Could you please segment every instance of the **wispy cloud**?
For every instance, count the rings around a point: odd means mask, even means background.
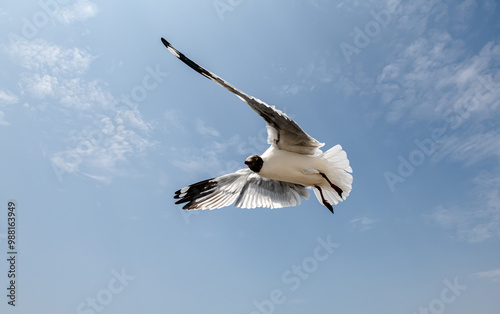
[[[366,231],[372,228],[373,226],[377,221],[376,219],[371,218],[367,216],[361,216],[355,218],[350,221],[351,226],[356,229],[358,229],[361,231]]]
[[[205,137],[198,145],[192,145],[188,148],[171,148],[173,165],[181,169],[186,172],[195,173],[198,175],[218,176],[237,171],[239,169],[245,168],[244,161],[249,155],[261,153],[268,148],[267,137],[267,130],[264,126],[258,133],[246,136],[235,134],[229,136],[221,135],[221,132],[215,128],[207,125],[202,119],[196,119],[202,127],[197,127],[197,132]],[[169,111],[167,118],[177,117],[177,115]],[[183,131],[182,126],[178,126],[177,129]]]
[[[461,135],[454,135],[449,137],[441,146],[435,156],[438,160],[447,157],[454,161],[458,161],[462,163],[466,166],[469,166],[491,158],[497,161],[500,161],[500,146],[497,144],[500,143],[500,133],[496,130],[486,130],[480,125],[475,125],[464,130]]]
[[[128,121],[126,117],[127,111],[120,111],[113,119],[104,115],[91,126],[82,131],[77,131],[70,141],[77,144],[70,149],[55,153],[51,158],[52,163],[58,168],[68,173],[81,174],[98,180],[104,182],[110,182],[112,177],[119,175],[127,175],[126,171],[118,167],[120,163],[126,164],[127,156],[140,154],[155,144],[147,139],[134,129],[134,122]],[[146,124],[141,127],[148,127]]]
[[[458,25],[470,24],[465,22],[477,9],[477,5],[474,0],[466,0],[459,3],[451,3],[445,4],[440,1],[419,0],[400,4],[401,11],[391,25],[403,32],[406,36],[397,36],[392,46],[397,48],[387,54],[388,63],[383,68],[377,80],[376,89],[381,96],[382,102],[387,105],[386,118],[389,122],[398,122],[404,117],[410,116],[415,119],[442,119],[444,112],[457,103],[469,99],[475,92],[479,77],[484,76],[494,77],[498,72],[497,68],[500,55],[500,44],[496,41],[487,42],[478,53],[472,55],[469,48],[456,32],[447,32],[448,27],[436,28],[428,28],[429,23],[446,26],[446,21],[450,16],[458,20],[454,23]],[[487,101],[483,101],[480,105],[482,109],[486,108],[494,102],[494,97]]]
[[[206,126],[206,124],[203,120],[198,118],[196,121],[196,129],[198,133],[202,135],[206,135],[214,137],[218,137],[220,135],[219,131],[212,127],[208,126]]]
[[[14,94],[8,90],[0,89],[0,106],[4,106],[11,105],[15,104],[19,102],[19,98]],[[0,112],[0,125],[5,126],[9,125],[10,124],[5,118],[5,112],[1,111]]]
[[[95,57],[87,51],[78,47],[66,48],[41,39],[30,41],[20,40],[10,44],[7,48],[7,53],[26,70],[19,76],[22,93],[37,99],[44,99],[49,105],[48,110],[70,110],[71,114],[65,113],[67,119],[57,124],[65,123],[70,130],[65,129],[68,144],[68,148],[48,155],[55,169],[62,173],[82,174],[100,181],[109,182],[113,176],[127,173],[116,165],[126,162],[128,156],[141,154],[148,148],[154,146],[154,142],[149,140],[149,135],[152,128],[151,124],[144,121],[138,109],[118,109],[114,106],[119,102],[110,92],[105,81],[98,79],[87,79],[86,75]],[[16,98],[4,92],[0,97],[6,101],[12,102]]]
[[[475,186],[474,191],[470,194],[478,197],[470,203],[461,207],[454,206],[452,207],[438,206],[431,215],[427,216],[432,222],[445,229],[452,231],[459,240],[473,243],[482,242],[488,239],[500,237],[500,169],[490,172],[483,172],[474,179]]]
[[[238,152],[241,148],[242,145],[250,145],[241,139],[239,135],[235,135],[226,140],[222,140],[218,139],[218,135],[213,134],[209,135],[207,133],[207,138],[201,147],[188,148],[184,149],[176,149],[173,158],[173,164],[184,171],[194,173],[204,173],[211,176],[224,174],[233,172],[244,167],[242,159],[234,160],[228,159],[228,154],[225,154],[232,148]]]
[[[164,112],[162,127],[165,132],[177,131],[181,131],[183,132],[185,131],[185,127],[179,122],[180,120],[179,111],[175,109],[169,109]]]
[[[498,155],[491,143],[498,139],[500,124],[494,121],[500,116],[500,71],[497,67],[500,63],[500,44],[494,41],[487,42],[477,54],[468,57],[462,41],[451,37],[449,33],[441,31],[432,31],[427,38],[422,37],[415,40],[407,47],[400,52],[395,60],[385,66],[378,77],[376,88],[385,107],[386,122],[398,123],[402,120],[441,124],[445,128],[450,139],[442,148],[441,154],[460,159],[467,163],[473,163],[493,155]],[[488,130],[476,126],[482,123],[490,125]]]
[[[68,75],[77,76],[87,72],[91,62],[96,58],[84,50],[76,47],[70,48],[65,48],[42,39],[38,39],[31,41],[21,39],[11,43],[7,46],[6,53],[19,63],[23,67],[34,72],[55,75]]]
[[[88,70],[95,57],[85,50],[76,47],[70,48],[65,48],[41,39],[32,41],[22,40],[11,43],[6,50],[8,54],[26,70],[20,76],[20,85],[23,91],[36,98],[43,99],[47,98],[56,100],[59,104],[78,110],[86,109],[109,108],[114,101],[113,97],[106,89],[106,83],[98,79],[86,80],[82,77]]]
[[[3,105],[10,105],[18,103],[19,99],[16,95],[9,91],[8,90],[0,89],[0,106]]]
[[[312,59],[314,60],[293,69],[289,69],[281,65],[275,65],[274,67],[275,71],[287,74],[288,82],[280,86],[275,88],[275,91],[282,96],[293,96],[301,92],[314,90],[318,84],[324,84],[332,82],[334,78],[334,73],[339,70],[333,65],[328,63],[326,56],[316,54]]]
[[[96,15],[98,11],[97,5],[91,1],[85,0],[78,0],[70,6],[59,7],[53,14],[54,19],[65,24],[68,24],[79,21],[83,21]]]
[[[483,279],[488,280],[494,282],[500,282],[500,269],[495,269],[493,270],[475,273],[470,276],[474,279]]]

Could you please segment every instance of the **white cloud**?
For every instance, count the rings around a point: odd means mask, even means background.
[[[14,94],[8,90],[0,89],[0,106],[4,106],[16,104],[19,102],[19,98]],[[9,122],[5,120],[5,112],[1,111],[0,112],[0,125],[2,126],[6,126],[10,124]]]
[[[483,172],[474,179],[475,187],[471,194],[478,198],[472,200],[469,205],[463,204],[461,208],[456,206],[448,208],[444,206],[438,206],[432,214],[427,216],[430,220],[438,226],[453,232],[457,239],[464,241],[473,243],[482,242],[489,239],[500,237],[500,169],[490,172]]]
[[[59,102],[63,105],[69,107],[82,110],[84,109],[101,108],[106,109],[112,107],[115,100],[113,96],[106,89],[106,83],[100,80],[96,79],[88,81],[78,77],[67,79],[62,81],[57,90]]]
[[[199,134],[207,136],[208,135],[209,136],[218,137],[220,134],[215,128],[207,126],[206,125],[204,121],[198,118],[196,121],[196,129]]]
[[[247,155],[233,159],[228,158],[227,151],[232,150],[242,154],[246,154],[249,147],[254,147],[256,144],[248,141],[242,141],[239,135],[235,135],[226,140],[220,141],[213,139],[208,141],[204,141],[202,146],[182,150],[174,149],[173,164],[184,171],[189,172],[194,172],[213,176],[217,176],[233,172],[244,167],[243,162]]]
[[[67,173],[83,175],[104,182],[110,182],[114,175],[124,175],[128,173],[117,166],[122,162],[125,163],[128,156],[137,156],[155,144],[147,138],[153,126],[145,121],[137,109],[119,110],[114,105],[119,102],[108,90],[106,82],[99,79],[86,80],[85,75],[95,57],[85,50],[77,47],[66,48],[41,39],[32,41],[18,40],[7,46],[7,53],[26,70],[20,76],[19,85],[25,95],[45,100],[42,105],[38,105],[37,109],[64,111],[67,118],[63,121],[57,121],[59,130],[63,130],[70,143],[66,149],[48,154],[56,172],[62,180],[61,174]],[[0,101],[19,101],[7,92],[0,92]],[[86,120],[88,125],[81,126]],[[85,3],[81,1],[74,5]]]
[[[192,149],[184,150],[178,153],[178,155],[173,162],[174,166],[179,168],[186,172],[205,174],[212,176],[217,172],[228,167],[224,167],[224,158],[219,158],[220,156],[218,153],[208,147],[202,147],[204,148]]]
[[[470,276],[474,279],[485,279],[489,280],[493,282],[500,282],[500,269],[495,269],[493,270],[475,273]]]
[[[42,39],[37,39],[33,41],[23,40],[20,39],[7,46],[6,52],[23,67],[29,70],[53,75],[80,75],[86,72],[95,57],[86,51],[76,47],[68,49],[48,42]]]
[[[212,168],[214,165],[218,168],[220,166],[216,159],[211,158],[207,158],[207,156],[199,155],[195,155],[187,159],[179,159],[174,161],[173,164],[184,171],[193,173],[203,171],[208,168]]]
[[[338,81],[336,83],[336,88],[343,92],[346,96],[351,96],[355,93],[360,91],[361,88],[353,82],[353,81],[346,77],[340,77]]]
[[[95,109],[110,109],[116,101],[107,88],[107,84],[99,79],[86,80],[83,76],[88,70],[95,57],[85,50],[76,47],[70,48],[65,48],[41,39],[33,41],[20,40],[12,43],[7,47],[7,53],[23,67],[28,70],[21,75],[20,85],[24,91],[36,98],[47,98],[54,99],[63,106],[80,110]]]
[[[432,31],[426,38],[422,37],[415,40],[402,51],[398,52],[395,60],[385,66],[378,77],[376,87],[380,94],[383,102],[389,105],[389,113],[392,108],[391,104],[398,100],[403,100],[407,105],[405,110],[410,112],[414,117],[438,120],[443,118],[443,114],[458,103],[469,101],[475,95],[481,87],[481,80],[500,81],[500,72],[498,68],[500,61],[500,44],[491,41],[483,46],[480,52],[470,58],[459,60],[465,56],[464,43],[460,40],[453,39],[448,33],[440,31]],[[496,110],[498,105],[493,106],[496,102],[500,93],[500,89],[497,85],[480,102],[476,112]]]
[[[439,152],[440,157],[445,156],[454,160],[459,160],[469,165],[493,156],[500,161],[500,149],[497,149],[498,145],[500,125],[497,121],[500,116],[500,44],[495,41],[488,42],[475,54],[469,56],[462,41],[454,38],[445,31],[429,30],[427,34],[414,40],[406,47],[395,53],[395,57],[382,68],[375,87],[384,106],[382,110],[387,122],[399,123],[403,120],[437,125],[446,129],[446,135],[449,139],[441,148]],[[480,125],[488,125],[488,128],[481,128]]]
[[[54,94],[54,90],[58,83],[57,77],[52,76],[47,74],[41,76],[37,72],[30,77],[23,80],[24,85],[27,91],[37,98],[43,98]]]
[[[98,11],[96,4],[90,1],[84,0],[77,0],[73,5],[60,7],[53,13],[53,18],[65,24],[69,24],[78,21],[82,21],[92,17],[96,15]]]
[[[481,210],[475,212],[473,208],[468,208],[468,211],[456,207],[450,208],[446,208],[440,205],[433,214],[427,216],[432,222],[441,227],[452,232],[457,239],[457,240],[464,241],[471,243],[475,243],[482,242],[492,237],[491,227],[484,223],[478,222],[481,220],[482,216]]]
[[[119,117],[128,125],[132,128],[139,130],[145,133],[149,133],[151,131],[152,127],[151,123],[148,123],[143,120],[139,111],[135,108],[136,109],[132,109],[124,111],[117,111],[117,117]]]
[[[19,99],[16,95],[11,92],[7,90],[0,89],[0,105],[10,105],[18,103]]]
[[[106,83],[98,79],[86,80],[82,77],[88,70],[91,63],[96,57],[84,50],[76,47],[70,48],[65,48],[41,39],[33,41],[19,40],[7,46],[7,53],[23,67],[28,70],[21,75],[20,84],[24,91],[37,98],[45,98],[50,97],[57,100],[59,104],[79,110],[84,109],[110,108],[115,100],[106,87]]]
[[[439,160],[447,156],[450,159],[454,161],[459,161],[468,166],[475,164],[483,160],[493,157],[498,161],[500,157],[500,135],[497,130],[488,131],[484,130],[483,131],[471,129],[469,132],[467,128],[463,134],[450,136],[435,153],[434,160]]]
[[[74,143],[71,149],[60,151],[52,155],[51,160],[54,166],[61,175],[65,173],[75,174],[79,174],[107,183],[112,182],[112,177],[129,175],[130,173],[119,167],[119,163],[126,163],[128,156],[141,154],[149,148],[155,146],[154,142],[150,141],[140,134],[141,128],[146,128],[149,132],[149,125],[142,121],[139,131],[134,128],[137,121],[131,121],[122,117],[127,116],[127,111],[119,111],[113,119],[106,116],[102,116],[91,126],[82,131],[77,131],[70,141]]]
[[[179,122],[180,120],[179,113],[177,110],[169,109],[171,110],[166,110],[164,113],[164,119],[162,124],[162,128],[163,128],[165,132],[170,132],[174,130],[176,130],[184,132],[185,130],[184,126]]]
[[[293,70],[296,73],[288,73],[287,77],[288,83],[282,85],[274,89],[280,96],[293,96],[301,92],[314,90],[318,84],[326,84],[332,82],[334,78],[334,73],[339,70],[335,66],[328,64],[326,56],[319,56],[315,54],[312,59],[316,61],[311,61]],[[292,71],[280,65],[275,65],[274,67],[276,71],[286,73]]]
[[[351,220],[350,223],[351,224],[353,228],[360,229],[358,230],[365,231],[371,229],[373,224],[377,222],[377,220],[369,217],[367,216],[361,216]]]
[[[387,104],[389,109],[386,113],[388,121],[397,122],[409,112],[413,117],[441,119],[444,111],[458,101],[474,92],[474,84],[481,75],[491,75],[492,70],[498,68],[498,59],[500,55],[499,46],[496,42],[487,43],[480,52],[471,58],[468,54],[465,43],[460,39],[454,38],[442,28],[428,29],[428,25],[431,20],[435,23],[447,24],[441,20],[453,16],[461,21],[455,24],[464,24],[465,15],[470,15],[477,6],[474,0],[466,0],[458,4],[444,4],[439,1],[426,1],[421,0],[401,4],[401,12],[394,15],[393,27],[403,31],[405,35],[399,37],[395,43],[390,46],[399,47],[386,56],[389,62],[383,69],[378,78],[377,90],[382,96],[382,101]],[[463,12],[461,17],[457,18],[457,12]],[[407,42],[407,38],[412,38],[412,42]],[[400,107],[403,100],[405,108]],[[481,106],[488,106],[486,102]]]
[[[443,15],[441,12],[445,12],[447,10],[447,6],[438,0],[417,0],[409,2],[400,3],[396,12],[394,26],[404,31],[419,35],[423,34],[426,31],[429,21],[434,13],[436,17]]]

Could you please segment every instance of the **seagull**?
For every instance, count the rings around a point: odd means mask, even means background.
[[[347,155],[339,144],[324,152],[320,148],[325,145],[309,135],[293,120],[280,110],[254,97],[247,95],[223,79],[195,63],[173,47],[167,40],[161,38],[162,42],[169,51],[179,59],[197,72],[233,93],[246,103],[265,120],[268,134],[268,140],[269,148],[260,155],[251,155],[244,162],[248,167],[232,173],[198,182],[185,187],[175,192],[176,205],[186,203],[182,208],[187,210],[216,209],[228,206],[234,203],[234,207],[247,208],[265,207],[273,209],[300,205],[302,198],[307,200],[309,196],[308,189],[312,189],[319,202],[334,213],[333,206],[346,199],[350,193],[353,181],[352,172]]]

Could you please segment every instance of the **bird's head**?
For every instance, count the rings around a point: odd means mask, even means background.
[[[256,155],[252,155],[247,158],[244,163],[253,171],[257,173],[260,171],[263,165],[263,160],[260,156]]]

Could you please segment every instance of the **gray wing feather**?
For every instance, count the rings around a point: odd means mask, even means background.
[[[236,172],[219,177],[199,182],[179,190],[175,194],[174,198],[179,199],[175,204],[188,203],[182,208],[187,209],[214,209],[228,206],[235,202],[235,207],[248,208],[264,207],[269,208],[279,208],[299,205],[301,202],[301,197],[305,199],[309,199],[309,193],[305,186],[264,178],[249,169],[241,169]]]
[[[257,175],[255,175],[248,178],[248,181],[236,202],[235,206],[245,208],[265,207],[270,208],[276,208],[296,206],[301,203],[300,195],[301,196],[306,199],[310,196],[307,190],[304,186],[263,178]]]
[[[281,149],[302,154],[314,154],[316,150],[324,145],[307,134],[296,122],[281,111],[252,96],[247,95],[223,79],[195,63],[173,47],[169,42],[162,38],[161,40],[168,50],[187,65],[202,75],[222,86],[236,95],[245,102],[266,121],[268,132],[268,143],[276,146]]]

